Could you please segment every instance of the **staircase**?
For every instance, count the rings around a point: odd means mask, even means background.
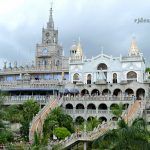
[[[55,97],[51,97],[53,98],[50,98],[48,102],[38,113],[33,119],[31,123],[30,122],[29,136],[29,140],[32,144],[34,137],[34,133],[36,132],[41,135],[42,135],[42,133],[44,121],[47,117],[50,112],[55,108],[61,105],[63,101],[63,99],[59,99]]]
[[[112,121],[108,121],[110,122],[104,122],[92,131],[88,132],[82,132],[79,138],[76,133],[72,134],[71,136],[66,138],[65,140],[61,141],[58,143],[55,144],[60,144],[62,145],[62,149],[70,147],[76,143],[80,141],[86,142],[85,141],[89,142],[87,141],[92,141],[96,139],[100,136],[101,136],[107,132],[108,131],[112,129],[118,128],[117,127],[117,126],[116,122]],[[123,113],[125,114],[122,116],[125,120],[127,122],[131,124],[132,124],[133,120],[138,117],[141,117],[144,109],[145,107],[145,102],[144,100],[140,101],[141,100],[136,100],[128,109],[127,113]]]
[[[134,120],[138,117],[142,117],[143,111],[145,108],[145,101],[143,100],[136,100],[128,109],[126,113],[124,114],[123,118],[127,124],[128,123],[130,126]]]

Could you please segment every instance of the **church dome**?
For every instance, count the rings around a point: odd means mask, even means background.
[[[77,45],[75,43],[71,46],[70,50],[72,51],[73,50],[77,50]]]

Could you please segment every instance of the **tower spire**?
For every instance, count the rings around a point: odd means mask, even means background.
[[[51,2],[50,13],[49,18],[49,22],[47,23],[47,27],[50,28],[52,28],[53,30],[54,26],[53,15],[53,2]]]
[[[131,43],[131,45],[129,51],[129,56],[135,56],[139,55],[139,51],[136,41],[135,37],[133,37]]]

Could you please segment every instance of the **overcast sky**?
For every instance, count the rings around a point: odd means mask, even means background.
[[[88,57],[95,56],[101,52],[101,47],[103,47],[104,53],[115,56],[123,55],[127,55],[130,45],[132,37],[136,37],[137,43],[140,50],[144,55],[146,57],[146,61],[150,62],[149,48],[150,46],[150,22],[142,23],[138,23],[134,20],[140,18],[146,19],[150,19],[150,1],[148,0],[106,0],[54,0],[53,7],[53,14],[55,23],[55,27],[59,29],[59,42],[62,43],[66,55],[69,55],[69,50],[74,40],[78,40],[78,37],[80,37],[84,53]],[[42,27],[45,26],[45,28],[49,17],[50,0],[0,0],[0,67],[5,60],[13,62],[15,61],[24,62],[28,62],[34,60],[35,50],[35,44],[41,42],[41,35]]]

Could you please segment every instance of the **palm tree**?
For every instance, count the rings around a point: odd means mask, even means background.
[[[118,129],[114,129],[109,131],[105,134],[94,141],[92,146],[96,149],[100,149],[105,150],[103,149],[112,150],[149,150],[150,148],[150,132],[147,131],[145,120],[142,118],[137,118],[139,119],[135,119],[131,126],[128,126],[128,124],[126,124],[124,120],[120,120],[118,123]]]

